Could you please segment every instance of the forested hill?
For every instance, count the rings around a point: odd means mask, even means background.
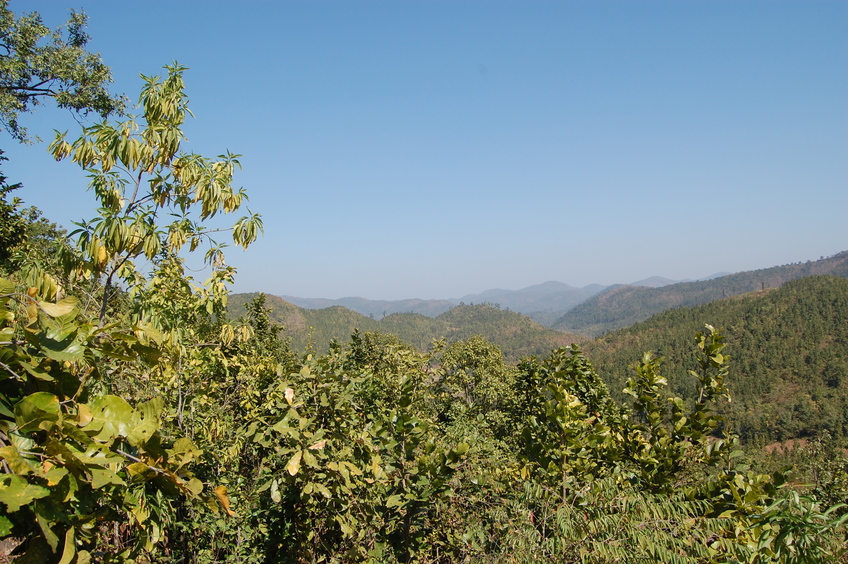
[[[342,306],[366,316],[379,319],[394,313],[415,313],[425,315],[429,317],[434,317],[451,309],[459,304],[449,300],[433,300],[415,299],[393,300],[371,300],[359,297],[347,297],[339,299],[313,298],[302,298],[291,296],[281,296],[285,301],[305,309],[324,309],[336,306]]]
[[[679,308],[667,311],[628,328],[615,331],[585,345],[587,354],[614,394],[618,394],[634,371],[629,366],[646,350],[664,357],[661,373],[668,379],[671,388],[685,397],[693,398],[694,378],[686,372],[695,368],[692,347],[694,332],[703,331],[705,322],[724,330],[729,343],[725,351],[732,357],[727,384],[733,399],[728,408],[733,426],[745,440],[770,442],[817,435],[826,430],[838,438],[848,436],[848,279],[832,276],[813,276],[789,282],[778,289],[766,289],[692,308]]]
[[[568,345],[583,339],[575,335],[546,328],[524,315],[485,304],[460,305],[433,318],[417,313],[395,313],[378,320],[364,316],[345,307],[335,306],[322,309],[306,309],[298,307],[277,296],[266,295],[266,306],[272,310],[270,316],[276,323],[282,324],[294,350],[305,350],[311,347],[319,351],[325,351],[333,339],[346,343],[353,331],[389,333],[422,351],[427,350],[432,340],[444,337],[450,342],[478,335],[501,347],[507,359],[514,360],[531,355],[545,356],[554,348]],[[257,297],[257,292],[230,295],[228,309],[232,318],[245,313],[244,305]]]
[[[848,250],[817,261],[784,265],[760,270],[742,272],[708,280],[674,284],[656,288],[638,287],[628,285],[612,287],[600,293],[567,312],[552,325],[554,329],[586,335],[599,335],[607,331],[622,328],[644,320],[657,313],[680,306],[692,307],[724,298],[759,290],[779,287],[790,280],[819,275],[833,275],[848,278]]]

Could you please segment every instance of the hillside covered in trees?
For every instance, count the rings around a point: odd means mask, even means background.
[[[609,333],[586,344],[586,352],[600,373],[607,375],[609,388],[616,392],[624,387],[629,367],[642,352],[650,351],[663,358],[662,367],[672,390],[688,398],[695,397],[688,371],[695,368],[689,352],[691,336],[708,322],[724,328],[734,369],[726,381],[734,400],[722,409],[734,429],[746,441],[763,443],[821,436],[825,430],[833,437],[846,437],[848,429],[848,279],[831,276],[813,276],[788,282],[780,288],[762,290],[696,307],[672,309],[630,327]]]
[[[603,291],[570,310],[552,324],[552,328],[586,335],[598,335],[610,330],[626,327],[669,309],[679,307],[692,307],[721,299],[754,291],[778,287],[791,280],[818,275],[830,275],[848,277],[848,251],[843,251],[833,256],[803,263],[785,265],[764,269],[738,273],[702,281],[681,283],[654,288],[627,286],[617,286]]]
[[[809,392],[809,402],[777,404],[775,415],[844,397],[845,280],[812,277],[774,291],[717,303],[704,310],[672,310],[650,341],[638,327],[620,342],[638,344],[628,369],[613,338],[591,347],[604,369],[598,372],[585,354],[522,316],[487,306],[460,306],[435,318],[399,313],[376,322],[339,307],[311,313],[264,296],[236,298],[228,291],[236,273],[223,256],[226,243],[247,248],[262,234],[263,218],[250,212],[222,227],[215,223],[240,212],[247,193],[233,185],[239,159],[229,152],[213,158],[183,151],[183,128],[189,112],[185,68],[174,62],[159,76],[144,77],[135,118],[104,93],[111,75],[86,49],[85,16],[73,15],[68,38],[43,26],[36,14],[20,19],[0,0],[0,30],[8,41],[0,70],[2,122],[17,140],[24,137],[16,116],[29,110],[27,91],[47,63],[57,83],[45,95],[61,107],[98,111],[104,119],[75,133],[58,133],[49,148],[55,158],[88,174],[93,216],[70,235],[9,194],[20,188],[0,175],[0,558],[19,563],[199,564],[540,562],[577,563],[661,562],[675,564],[846,562],[848,473],[843,422],[837,414],[815,427],[812,415],[775,431],[811,437],[803,462],[813,483],[798,483],[789,469],[770,471],[754,468],[730,421],[744,416],[726,406],[734,382],[753,403],[766,388],[779,390],[775,401]],[[207,281],[194,280],[187,265],[197,251],[204,251]],[[660,348],[675,380],[670,390],[661,361],[640,352]],[[703,326],[703,315],[715,315],[728,331]],[[34,58],[32,42],[47,36],[47,51]],[[690,371],[685,382],[674,372],[676,359]],[[498,340],[523,359],[506,359]],[[447,337],[422,352],[432,335]],[[813,441],[822,429],[833,434]]]

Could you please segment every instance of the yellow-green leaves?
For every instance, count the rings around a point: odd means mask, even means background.
[[[303,455],[303,451],[297,450],[291,457],[286,465],[285,469],[291,476],[295,476],[298,472],[300,468],[301,460]]]
[[[20,453],[17,447],[13,445],[11,445],[0,448],[0,459],[4,460],[10,469],[16,474],[23,476],[33,473],[36,471],[31,462],[24,458]]]
[[[29,504],[34,500],[46,497],[50,494],[50,490],[42,486],[29,483],[25,478],[13,474],[0,477],[0,502],[6,505],[8,511],[11,513],[18,511],[21,507]]]
[[[15,407],[15,421],[20,432],[29,432],[37,430],[48,430],[61,420],[61,416],[59,399],[53,394],[46,392],[37,392],[25,397]]]
[[[186,248],[193,252],[202,245],[207,245],[206,261],[215,271],[227,269],[223,252],[225,244],[214,239],[212,234],[229,232],[235,246],[248,247],[263,231],[262,219],[257,213],[242,217],[230,228],[205,224],[220,214],[229,214],[238,211],[247,197],[243,189],[233,187],[233,174],[240,165],[237,155],[227,152],[214,159],[180,152],[184,137],[181,126],[190,113],[183,80],[184,67],[175,64],[167,67],[166,77],[144,77],[145,85],[141,94],[142,117],[119,122],[104,121],[85,129],[73,143],[65,139],[66,134],[59,132],[49,149],[57,160],[69,158],[89,173],[89,186],[97,199],[99,215],[75,231],[78,255],[72,268],[87,275],[105,276],[106,284],[101,311],[101,323],[105,322],[109,289],[115,278],[122,279],[131,292],[146,278],[133,261],[141,256],[157,264],[164,255],[177,258]],[[157,224],[157,218],[170,216],[177,218],[168,226]]]
[[[74,297],[66,297],[56,303],[41,301],[38,302],[38,306],[48,315],[52,317],[60,317],[74,311],[78,302],[78,299]]]
[[[108,441],[118,437],[127,437],[130,433],[135,412],[127,402],[118,396],[107,395],[98,398],[90,405],[92,418],[87,428],[91,430],[100,430],[93,438],[102,441]]]
[[[122,398],[112,395],[98,397],[90,406],[91,412],[91,421],[85,428],[89,431],[98,431],[92,436],[99,441],[109,441],[119,437],[125,438],[131,445],[138,446],[148,441],[159,428],[159,419],[163,406],[162,399],[158,398],[139,404],[138,409],[134,409]]]
[[[270,490],[270,496],[272,500],[276,503],[280,503],[282,499],[279,482],[275,479],[271,481]]]

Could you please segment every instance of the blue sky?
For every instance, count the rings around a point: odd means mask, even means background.
[[[237,182],[250,192],[250,208],[263,214],[267,235],[247,251],[230,249],[227,260],[239,269],[235,290],[314,297],[362,296],[374,299],[457,297],[495,287],[515,289],[554,279],[577,286],[635,281],[655,274],[679,280],[806,260],[848,249],[848,3],[820,1],[604,1],[594,2],[496,1],[168,1],[121,2],[113,0],[10,1],[13,12],[39,11],[52,27],[66,20],[68,7],[83,8],[90,17],[91,50],[100,52],[116,76],[113,90],[137,99],[141,74],[157,74],[174,59],[191,68],[185,76],[193,112],[186,149],[212,157],[227,150],[244,155]],[[83,176],[70,162],[53,163],[44,144],[22,147],[5,138],[7,176],[26,185],[19,195],[62,225],[93,215],[94,203]],[[47,141],[54,129],[80,130],[70,115],[42,108],[21,121]]]

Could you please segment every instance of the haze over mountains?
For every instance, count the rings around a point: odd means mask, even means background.
[[[417,313],[431,317],[435,317],[461,304],[483,303],[496,304],[503,308],[527,315],[543,325],[551,325],[565,312],[608,288],[621,285],[610,286],[595,284],[578,287],[555,281],[550,281],[517,290],[492,289],[476,294],[468,294],[458,298],[438,299],[371,300],[360,297],[346,297],[338,299],[316,298],[305,298],[285,295],[280,297],[293,304],[306,309],[320,309],[336,306],[342,306],[366,316],[371,316],[377,319],[396,313]],[[640,286],[656,288],[689,280],[673,280],[657,276],[627,284],[629,286]],[[727,273],[722,273],[702,279],[708,280]]]

